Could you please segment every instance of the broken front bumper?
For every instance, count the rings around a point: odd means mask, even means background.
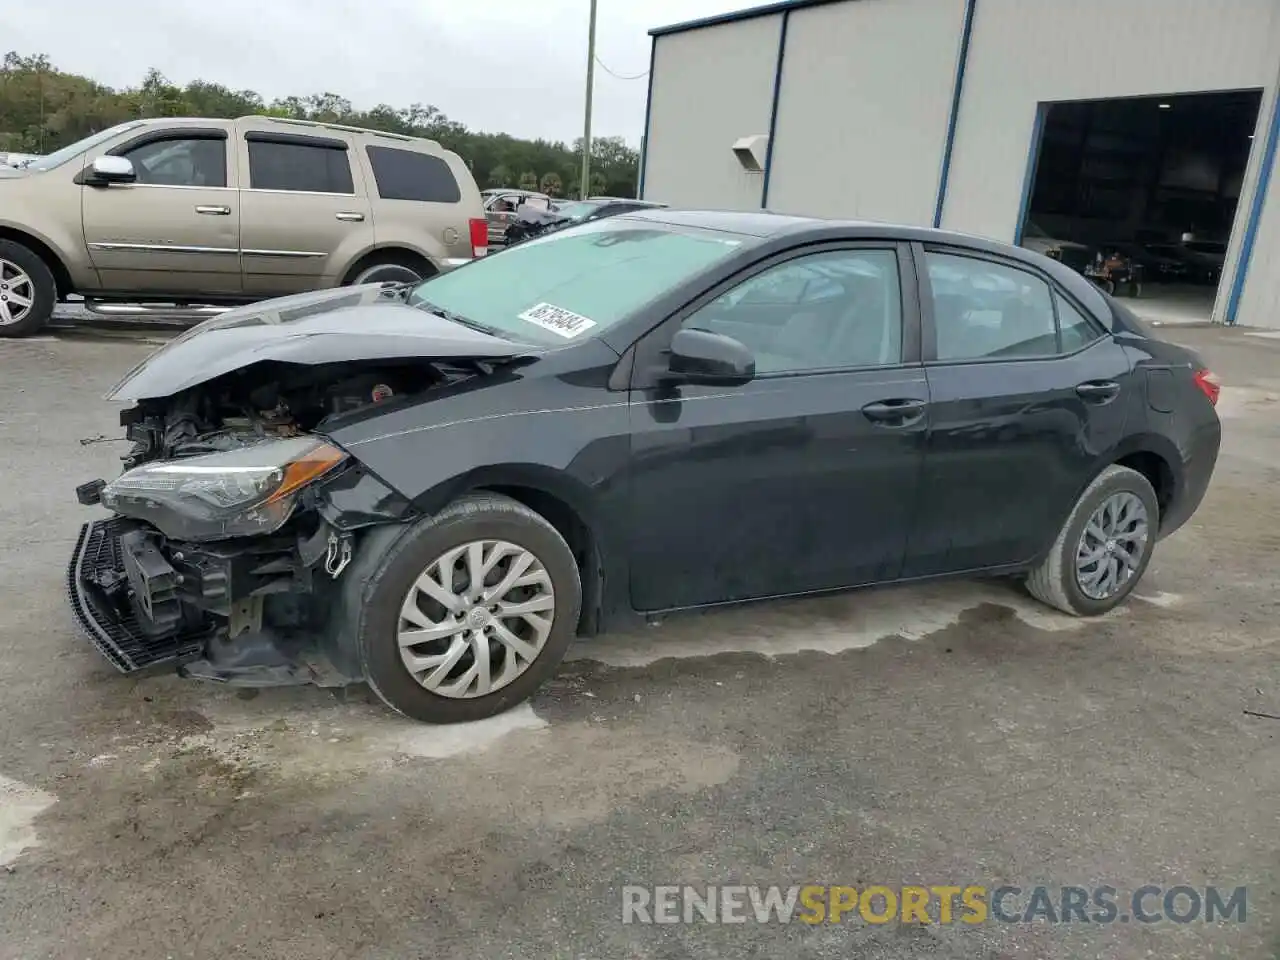
[[[349,535],[327,536],[324,528],[302,544],[283,538],[259,538],[203,544],[173,543],[146,522],[118,516],[83,525],[67,570],[69,603],[79,623],[95,647],[121,672],[129,674],[155,667],[176,667],[180,675],[248,687],[306,684],[341,686],[364,679],[352,641],[358,629],[364,585],[378,560],[405,528],[397,523],[362,531],[361,549],[353,559]],[[337,544],[336,557],[327,556]]]
[[[182,614],[171,572],[157,566],[153,554],[122,538],[137,530],[138,523],[117,516],[83,525],[67,571],[68,596],[75,617],[94,646],[121,672],[132,673],[152,667],[197,659],[214,630],[206,621],[193,623]],[[140,583],[141,593],[134,589]]]

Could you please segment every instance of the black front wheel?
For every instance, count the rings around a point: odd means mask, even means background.
[[[424,520],[397,541],[368,582],[357,640],[363,669],[371,688],[392,708],[416,720],[431,723],[474,721],[496,715],[528,699],[555,671],[576,634],[582,594],[579,570],[573,553],[559,532],[545,518],[517,501],[495,494],[476,492]]]

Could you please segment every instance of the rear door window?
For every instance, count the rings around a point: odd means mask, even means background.
[[[929,251],[925,254],[932,291],[937,360],[949,361],[1051,356],[1058,352],[1055,317],[1051,289],[1045,281],[1026,271],[978,258]]]
[[[447,162],[438,156],[408,150],[373,145],[366,148],[373,172],[379,197],[383,199],[439,203],[458,203],[461,198],[460,188]]]
[[[251,188],[255,189],[342,194],[350,195],[355,193],[348,155],[345,149],[298,142],[287,142],[264,139],[249,139],[248,144]]]

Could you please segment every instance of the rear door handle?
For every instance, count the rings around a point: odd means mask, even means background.
[[[1113,381],[1089,381],[1076,386],[1076,393],[1082,398],[1092,403],[1105,404],[1115,399],[1121,391],[1120,384]]]
[[[194,210],[199,214],[204,215],[225,216],[230,215],[232,209],[228,206],[216,205],[197,205]]]
[[[924,401],[905,398],[894,398],[867,404],[861,408],[863,415],[876,424],[887,427],[904,427],[913,425],[923,417],[928,405]]]
[[[337,220],[347,222],[362,222],[365,218],[363,213],[355,212],[339,212],[335,215]]]

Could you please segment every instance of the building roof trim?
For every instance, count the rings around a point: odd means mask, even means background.
[[[655,38],[694,30],[761,18],[805,8],[840,3],[856,2],[856,0],[776,0],[774,2],[741,10],[653,28],[649,31],[649,35]]]

